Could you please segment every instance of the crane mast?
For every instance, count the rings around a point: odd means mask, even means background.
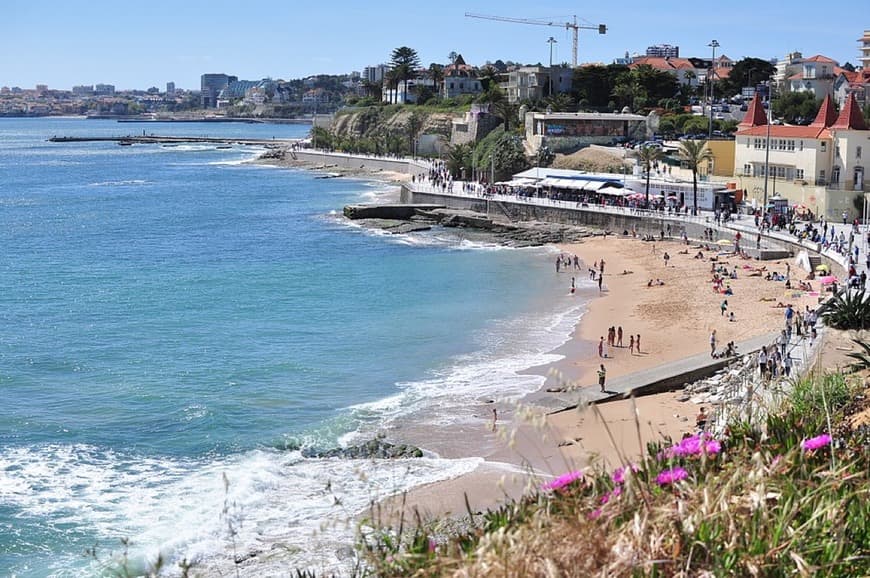
[[[572,51],[572,66],[576,68],[578,63],[578,34],[580,29],[593,29],[598,30],[599,34],[605,34],[607,29],[605,25],[601,24],[594,26],[578,25],[576,15],[572,17],[572,21],[568,22],[562,22],[533,19],[516,18],[492,15],[471,13],[465,12],[466,17],[489,20],[533,25],[561,27],[572,31],[572,38],[573,42]]]

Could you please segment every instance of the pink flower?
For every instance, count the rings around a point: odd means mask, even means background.
[[[684,438],[679,443],[664,451],[659,457],[671,458],[678,457],[696,456],[705,453],[709,455],[714,455],[721,452],[721,443],[705,434],[703,435],[695,435]]]
[[[824,447],[830,444],[832,440],[831,436],[827,434],[823,434],[818,436],[804,440],[802,443],[802,448],[806,451],[811,451],[819,449]]]
[[[638,467],[632,463],[628,466],[621,467],[614,471],[611,477],[612,481],[617,484],[622,484],[625,480],[625,472],[629,467],[633,473],[638,471]]]
[[[619,485],[610,492],[601,496],[600,501],[602,505],[609,503],[609,501],[621,495],[622,489]]]
[[[602,510],[599,508],[593,511],[589,514],[589,518],[592,519],[597,519],[602,514]]]
[[[671,484],[684,479],[688,476],[688,472],[684,468],[678,467],[664,470],[657,476],[656,481],[660,486]]]
[[[547,491],[547,490],[552,491],[559,490],[569,485],[575,481],[584,477],[582,471],[571,471],[560,476],[551,481],[546,483],[541,486],[541,489]]]

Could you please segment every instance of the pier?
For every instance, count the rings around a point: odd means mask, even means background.
[[[48,139],[48,142],[61,143],[88,142],[115,142],[126,145],[139,144],[175,144],[198,143],[225,144],[230,145],[234,144],[260,146],[283,146],[296,141],[293,139],[256,139],[196,136],[168,136],[146,135],[109,136],[54,136]]]

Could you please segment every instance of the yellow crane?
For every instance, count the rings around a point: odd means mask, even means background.
[[[516,23],[535,25],[560,27],[572,31],[573,39],[572,66],[576,68],[578,63],[577,61],[578,53],[578,33],[580,29],[587,29],[598,30],[599,34],[605,34],[607,30],[606,26],[602,24],[596,26],[578,25],[576,15],[572,17],[572,21],[568,22],[562,22],[532,19],[515,18],[491,15],[471,13],[465,12],[466,17]]]

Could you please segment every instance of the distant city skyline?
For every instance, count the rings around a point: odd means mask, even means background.
[[[748,56],[770,59],[798,50],[805,56],[822,54],[840,62],[858,65],[858,39],[870,25],[870,7],[865,0],[846,0],[825,10],[831,18],[821,20],[817,3],[798,0],[784,8],[745,0],[687,8],[665,8],[647,1],[627,0],[617,5],[580,6],[574,2],[550,0],[532,5],[516,0],[465,2],[447,0],[437,3],[376,2],[291,3],[265,0],[249,6],[226,0],[179,3],[157,0],[129,11],[105,0],[33,3],[28,0],[4,0],[0,31],[7,47],[0,56],[0,86],[31,88],[38,84],[69,91],[74,85],[111,84],[118,90],[161,88],[173,81],[178,88],[198,90],[203,73],[225,73],[245,79],[275,78],[292,79],[318,74],[344,74],[389,61],[393,48],[406,45],[416,50],[424,67],[433,62],[445,64],[451,51],[462,54],[468,63],[478,65],[497,60],[548,64],[550,47],[546,39],[554,37],[553,63],[570,62],[572,39],[565,27],[541,26],[466,18],[465,12],[567,23],[575,12],[581,25],[607,25],[606,36],[589,29],[580,31],[578,62],[609,63],[629,52],[643,54],[649,45],[678,44],[681,56],[710,57],[710,40],[718,40],[717,55],[727,55],[735,61]]]

